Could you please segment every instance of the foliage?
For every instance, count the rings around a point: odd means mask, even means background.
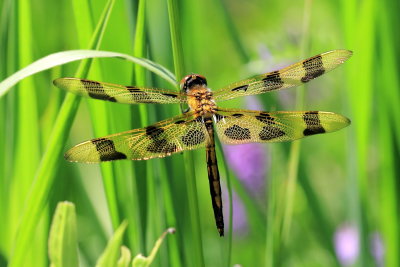
[[[193,1],[160,0],[134,1],[89,0],[59,1],[0,0],[0,81],[13,82],[0,89],[0,266],[48,266],[54,255],[62,257],[62,243],[55,242],[57,250],[50,249],[48,240],[73,229],[60,226],[50,231],[50,223],[58,202],[66,200],[76,205],[79,266],[95,266],[111,235],[124,221],[128,221],[122,244],[118,266],[127,266],[133,254],[149,255],[155,241],[164,230],[170,227],[176,228],[176,234],[169,236],[155,257],[152,266],[265,266],[400,266],[399,191],[400,125],[396,117],[400,114],[399,53],[400,38],[396,31],[400,24],[398,1],[348,1],[261,1]],[[200,150],[145,162],[125,161],[95,165],[65,163],[61,154],[74,144],[88,139],[144,126],[180,113],[180,107],[164,105],[130,106],[80,98],[62,92],[53,86],[51,81],[58,77],[75,76],[122,84],[137,84],[178,90],[173,82],[188,73],[199,73],[207,77],[209,86],[215,89],[246,77],[277,69],[303,58],[337,48],[351,49],[355,54],[344,66],[308,84],[307,88],[297,88],[219,104],[226,107],[245,107],[269,110],[320,110],[338,112],[352,119],[352,125],[340,132],[308,138],[298,144],[272,144],[264,146],[227,148],[218,146],[218,156],[222,179],[227,184],[228,176],[232,177],[232,208],[225,210],[226,225],[229,220],[228,212],[233,209],[232,238],[220,238],[215,228],[209,193],[204,151]],[[19,70],[49,55],[69,50],[80,50],[79,58],[90,58],[106,50],[108,57],[67,63],[66,57],[30,67],[23,80]],[[156,73],[123,59],[121,55],[152,60],[146,62]],[[242,164],[230,161],[230,153],[243,155]],[[229,206],[228,190],[223,187],[225,207]],[[228,166],[223,167],[224,152]],[[119,252],[113,251],[114,262]],[[342,249],[352,243],[351,249]]]

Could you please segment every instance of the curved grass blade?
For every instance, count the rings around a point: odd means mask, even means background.
[[[113,236],[108,243],[106,248],[100,257],[97,263],[96,262],[96,267],[100,267],[117,266],[117,264],[119,260],[119,253],[124,233],[127,227],[127,223],[125,220],[118,228],[115,232]]]
[[[152,72],[161,77],[174,86],[176,86],[176,82],[173,74],[169,70],[158,64],[147,59],[134,57],[126,54],[108,51],[84,50],[71,50],[67,51],[59,52],[51,54],[36,61],[24,68],[16,72],[4,80],[0,84],[0,97],[7,93],[11,88],[13,86],[21,80],[27,77],[45,70],[74,61],[93,58],[116,58],[130,61],[140,65]]]
[[[142,254],[138,254],[133,260],[132,265],[134,267],[148,267],[153,262],[158,250],[159,250],[160,247],[167,234],[173,234],[175,233],[175,229],[174,228],[170,228],[165,231],[164,232],[156,242],[148,257],[143,256]]]

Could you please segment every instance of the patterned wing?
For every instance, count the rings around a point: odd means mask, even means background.
[[[257,142],[279,142],[296,140],[310,135],[333,132],[342,129],[350,124],[350,120],[344,116],[329,112],[315,111],[283,112],[285,111],[269,112],[242,110],[224,109],[218,108],[215,118],[217,132],[221,142],[228,144],[239,144]]]
[[[164,104],[173,103],[181,103],[186,102],[186,96],[180,93],[167,90],[130,86],[126,86],[83,79],[75,78],[59,78],[53,81],[54,85],[65,90],[82,96],[114,102],[131,104],[144,103],[160,103]]]
[[[336,68],[347,60],[352,54],[352,52],[348,50],[333,50],[310,58],[294,64],[282,69],[237,82],[220,89],[214,92],[214,100],[226,100],[241,96],[260,94],[266,92],[300,85],[320,76],[325,73]]]
[[[146,160],[152,158],[168,156],[177,152],[205,147],[209,139],[207,131],[203,121],[195,117],[192,111],[164,121],[159,122],[145,128],[133,130],[87,141],[77,145],[66,152],[65,157],[68,161],[91,163],[123,159],[140,160]]]

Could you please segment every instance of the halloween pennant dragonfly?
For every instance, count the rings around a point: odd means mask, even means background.
[[[280,70],[260,75],[234,83],[213,92],[207,86],[206,78],[200,75],[194,74],[185,76],[180,83],[181,92],[174,92],[169,90],[112,84],[76,78],[61,78],[54,80],[54,84],[58,87],[79,95],[114,102],[131,104],[148,103],[171,104],[187,103],[190,108],[187,112],[159,122],[141,129],[136,129],[86,141],[75,146],[65,153],[65,157],[68,161],[90,163],[125,159],[136,160],[145,160],[153,158],[168,156],[178,152],[205,147],[210,190],[216,225],[220,235],[224,236],[224,226],[219,172],[216,158],[214,138],[215,132],[224,144],[241,144],[253,142],[278,142],[295,140],[312,135],[336,131],[350,124],[350,120],[344,116],[330,112],[314,111],[279,111],[271,112],[221,108],[216,105],[216,101],[222,101],[241,96],[254,95],[296,86],[306,83],[339,66],[351,56],[353,52],[346,50],[333,50],[310,58],[294,64]]]

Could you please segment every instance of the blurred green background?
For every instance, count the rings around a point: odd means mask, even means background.
[[[173,105],[149,105],[131,106],[86,99],[78,103],[78,98],[68,101],[70,109],[63,114],[61,106],[67,94],[51,85],[54,78],[75,75],[79,62],[57,67],[25,79],[0,98],[0,266],[49,266],[47,241],[52,217],[58,201],[69,200],[76,205],[80,266],[94,266],[114,231],[123,220],[129,221],[123,243],[135,254],[147,255],[162,232],[169,227],[176,227],[176,234],[167,236],[152,266],[334,266],[400,266],[399,189],[400,124],[397,117],[400,113],[399,56],[400,1],[349,0],[345,1],[205,0],[201,1],[117,0],[111,10],[106,0],[34,0],[0,0],[0,76],[2,80],[36,60],[52,53],[65,50],[95,48],[90,42],[104,9],[111,11],[98,49],[119,52],[150,59],[178,74],[198,73],[207,77],[209,87],[215,89],[253,75],[275,70],[319,53],[339,48],[350,49],[355,53],[342,67],[300,88],[293,89],[219,103],[224,107],[272,110],[317,110],[337,112],[351,118],[350,126],[336,133],[314,136],[298,143],[218,147],[225,207],[229,207],[228,184],[233,184],[233,227],[229,226],[229,209],[225,209],[225,225],[233,231],[221,239],[216,232],[209,193],[204,150],[143,162],[124,161],[97,165],[74,164],[65,161],[62,154],[73,145],[92,138],[144,126],[180,113],[180,108]],[[176,89],[158,77],[126,61],[115,59],[95,59],[87,78],[128,85],[133,84]],[[171,36],[170,29],[177,29],[177,38]],[[181,49],[183,60],[175,53]],[[58,120],[67,122],[59,128]]]

